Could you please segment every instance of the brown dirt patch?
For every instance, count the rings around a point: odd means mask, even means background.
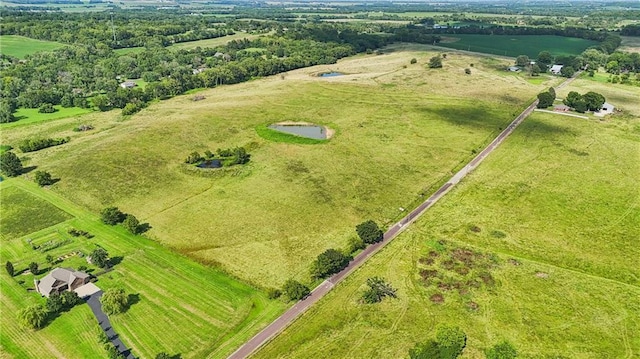
[[[508,260],[508,263],[513,264],[511,265],[517,266],[521,265],[521,262],[515,259],[512,258]]]
[[[475,302],[471,301],[467,303],[467,308],[473,311],[477,311],[479,308],[479,304]]]
[[[535,275],[536,277],[541,278],[548,278],[548,273],[541,272],[537,272]]]
[[[434,303],[439,304],[444,303],[444,297],[442,294],[438,293],[437,293],[430,296],[430,300]]]

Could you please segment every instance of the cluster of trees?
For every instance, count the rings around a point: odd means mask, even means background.
[[[14,153],[10,151],[5,151],[0,154],[0,171],[5,175],[9,177],[13,177],[17,176],[21,174],[23,170],[23,166],[21,161],[18,156]]]
[[[121,211],[116,207],[105,207],[101,212],[101,221],[108,225],[114,225],[121,224],[125,228],[132,234],[140,234],[147,230],[148,225],[142,224],[139,221],[134,215],[125,213]]]
[[[312,264],[311,275],[314,279],[324,278],[339,272],[347,266],[352,258],[348,255],[343,254],[341,251],[331,248],[320,254]]]
[[[110,265],[110,261],[108,252],[104,249],[100,247],[90,253],[89,256],[90,259],[93,264],[101,268],[108,268]]]
[[[466,344],[466,334],[458,327],[451,327],[445,326],[438,329],[436,333],[436,338],[425,342],[416,344],[409,352],[409,359],[454,359],[460,356]]]
[[[605,102],[604,96],[598,93],[590,91],[582,95],[572,90],[563,101],[564,104],[572,108],[576,111],[582,113],[589,111],[599,111],[602,107]]]
[[[197,151],[192,152],[185,160],[185,163],[190,164],[199,164],[205,160],[220,159],[222,166],[229,166],[245,164],[249,162],[251,156],[244,147],[233,147],[235,148],[221,149],[217,149],[215,153],[208,150],[205,151],[203,156]]]
[[[538,108],[547,108],[553,105],[554,102],[556,98],[556,93],[554,88],[550,87],[547,91],[542,92],[537,95],[538,99],[537,109]]]
[[[82,302],[82,301],[74,291],[66,291],[61,294],[54,294],[50,295],[45,304],[39,304],[30,306],[23,309],[18,313],[18,321],[24,326],[33,329],[39,329],[43,327],[61,313],[69,310]]]
[[[36,171],[34,175],[34,180],[38,185],[42,187],[45,186],[52,185],[55,181],[50,173],[46,171]]]
[[[67,138],[55,138],[57,139],[49,138],[38,138],[26,139],[20,142],[17,147],[24,153],[28,152],[32,152],[47,148],[49,147],[56,146],[69,142],[70,138],[66,137]]]

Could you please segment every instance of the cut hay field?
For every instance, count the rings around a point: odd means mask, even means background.
[[[308,278],[309,262],[326,248],[344,248],[358,223],[369,218],[388,224],[402,214],[398,209],[413,204],[422,192],[433,188],[503,128],[542,89],[559,80],[553,79],[538,85],[529,84],[523,75],[504,72],[505,61],[451,54],[440,71],[425,67],[433,53],[420,51],[421,47],[396,47],[388,49],[389,55],[356,57],[331,65],[290,72],[282,80],[280,76],[203,91],[206,100],[193,102],[188,95],[157,103],[124,121],[112,113],[88,114],[82,119],[97,129],[86,133],[71,133],[77,118],[7,130],[3,141],[10,145],[27,136],[71,136],[71,141],[63,146],[30,154],[28,164],[35,164],[62,179],[53,190],[95,212],[108,205],[116,205],[152,225],[148,236],[198,261],[219,266],[238,277],[260,286],[278,286],[290,277]],[[251,162],[245,167],[214,177],[193,175],[182,163],[190,152],[247,145],[251,148]],[[327,144],[306,145],[272,142],[257,135],[256,126],[282,121],[303,121],[325,125],[337,131]],[[341,77],[319,78],[315,74],[332,70],[349,74]],[[473,62],[472,76],[463,72]],[[412,57],[419,59],[416,65],[408,65]]]
[[[506,339],[517,348],[519,358],[634,358],[640,355],[640,269],[640,188],[636,185],[640,172],[640,108],[635,100],[640,94],[639,88],[622,89],[609,85],[594,90],[607,93],[626,113],[602,120],[586,120],[550,114],[534,113],[472,174],[412,226],[253,357],[258,358],[307,358],[310,351],[318,358],[406,358],[410,347],[434,337],[438,325],[460,326],[468,336],[463,358],[484,358],[484,350]],[[366,278],[380,275],[398,289],[398,300],[388,299],[377,305],[359,304]],[[488,271],[473,263],[465,265],[463,255],[454,256],[442,249],[446,247],[465,248],[495,257],[497,264]],[[594,84],[579,80],[559,94],[572,90],[584,91]],[[484,270],[482,280],[465,281],[463,276],[470,267],[471,273]]]
[[[565,55],[578,55],[591,46],[598,45],[598,42],[582,39],[548,35],[487,35],[465,34],[457,34],[455,35],[444,35],[445,41],[440,42],[438,46],[483,53],[505,56],[515,57],[519,55],[526,55],[533,59],[537,58],[538,53],[542,51],[550,51],[554,56]]]
[[[284,305],[277,301],[269,301],[264,294],[214,269],[203,266],[174,253],[146,238],[131,235],[120,227],[109,227],[100,223],[97,217],[83,210],[49,190],[40,188],[25,179],[9,179],[0,183],[0,194],[2,199],[3,235],[0,245],[0,261],[11,261],[19,273],[33,261],[39,263],[42,272],[38,277],[45,275],[52,266],[45,260],[46,254],[57,258],[78,251],[88,254],[99,245],[106,249],[118,262],[112,271],[99,276],[96,285],[103,290],[118,286],[137,299],[126,313],[110,317],[112,325],[123,341],[140,358],[151,358],[162,351],[185,358],[223,358],[279,313]],[[0,338],[0,358],[94,358],[105,357],[106,353],[98,343],[99,326],[88,306],[83,304],[56,318],[43,329],[36,331],[26,330],[17,323],[16,316],[19,310],[31,304],[45,302],[38,294],[25,290],[32,287],[34,276],[19,274],[11,278],[4,269],[0,273],[0,305],[2,334]],[[69,266],[75,268],[84,265],[96,274],[99,270],[79,256],[71,256],[55,266]],[[39,217],[48,218],[47,224],[33,226],[32,209],[25,205],[25,200],[40,210]],[[71,228],[87,231],[94,236],[90,239],[70,236],[67,231]],[[27,242],[27,237],[33,245],[61,244],[34,251]],[[35,232],[23,236],[27,227]]]
[[[44,41],[16,35],[0,35],[0,53],[19,58],[23,58],[30,54],[40,51],[50,51],[65,46],[64,44],[51,41]]]

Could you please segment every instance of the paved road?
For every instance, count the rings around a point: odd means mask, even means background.
[[[104,292],[100,291],[95,293],[88,297],[86,301],[88,305],[89,305],[101,328],[104,331],[111,342],[120,352],[126,359],[136,359],[134,355],[132,354],[130,349],[127,349],[118,336],[112,327],[108,318],[106,314],[102,311],[100,299]]]
[[[472,171],[507,137],[511,134],[520,123],[534,111],[538,102],[537,99],[519,115],[481,152],[470,162],[454,175],[430,197],[410,213],[388,229],[385,233],[381,242],[368,246],[365,250],[355,257],[346,268],[330,277],[312,291],[310,295],[296,304],[227,358],[229,359],[244,359],[272,339],[289,325],[299,316],[319,300],[336,285],[374,254],[392,240],[409,225],[446,194],[468,174]],[[559,85],[556,89],[562,88],[578,76],[579,72],[571,78]]]

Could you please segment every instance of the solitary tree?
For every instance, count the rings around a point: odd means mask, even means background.
[[[91,262],[99,267],[104,268],[108,266],[109,262],[108,257],[108,253],[105,249],[101,248],[98,248],[91,252],[89,256],[91,261]]]
[[[283,292],[287,295],[290,300],[299,300],[305,297],[310,294],[310,289],[305,285],[293,279],[289,279],[284,283],[283,288]]]
[[[38,273],[38,267],[39,267],[37,262],[31,262],[28,267],[30,271],[33,275],[37,275]]]
[[[530,64],[530,60],[528,56],[524,55],[519,55],[516,59],[515,64],[520,67],[524,67],[529,65]]]
[[[19,312],[18,317],[21,324],[26,327],[34,329],[38,329],[43,327],[47,319],[48,315],[47,309],[41,305],[34,305],[23,309]]]
[[[486,359],[515,359],[517,356],[517,351],[509,342],[505,341],[495,345],[491,348],[486,351]]]
[[[433,56],[429,61],[429,68],[442,68],[442,60],[440,56]]]
[[[126,215],[116,207],[106,207],[101,212],[101,219],[103,223],[110,225],[115,225],[124,221]]]
[[[21,162],[17,155],[10,151],[7,151],[0,154],[0,171],[9,177],[14,177],[20,175],[22,172],[23,167]]]
[[[140,232],[140,224],[138,220],[134,215],[128,214],[127,214],[123,222],[123,225],[130,233],[135,234],[139,234]]]
[[[576,71],[575,70],[572,66],[563,66],[560,72],[563,77],[567,77],[568,78],[572,76],[573,76]]]
[[[100,299],[104,312],[110,315],[115,314],[121,313],[125,311],[128,305],[128,296],[122,288],[112,288],[108,289]]]
[[[8,274],[12,277],[13,277],[14,273],[14,268],[13,264],[9,261],[7,261],[5,267]]]
[[[539,101],[537,105],[538,108],[546,108],[552,106],[554,101],[553,97],[549,92],[545,91],[546,92],[539,93],[537,96]]]
[[[40,187],[50,185],[54,183],[53,179],[50,173],[45,171],[36,171],[35,174],[35,181]]]
[[[356,231],[358,235],[362,240],[366,244],[371,244],[379,242],[383,239],[383,232],[373,220],[368,220],[356,226]]]
[[[362,298],[365,302],[371,304],[380,302],[385,297],[397,298],[396,290],[389,284],[384,281],[384,279],[377,277],[372,277],[367,279],[367,284],[370,288],[364,292]]]
[[[540,65],[534,64],[531,68],[531,76],[539,76],[541,70],[539,66]]]
[[[311,271],[312,277],[317,278],[323,278],[330,275],[338,272],[347,266],[350,260],[350,258],[339,251],[334,249],[329,249],[319,255],[314,263]]]

